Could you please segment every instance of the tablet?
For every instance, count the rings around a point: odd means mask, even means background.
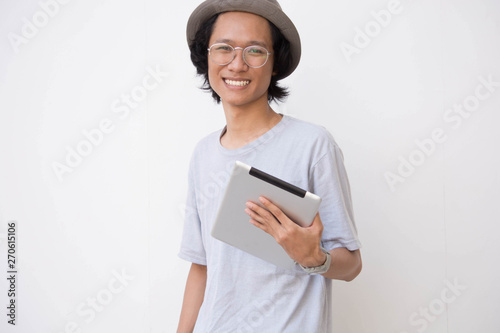
[[[276,205],[293,221],[303,227],[309,226],[317,213],[322,199],[316,195],[241,162],[236,161],[210,234],[215,238],[230,245],[275,265],[287,269],[293,268],[295,263],[273,237],[249,222],[250,218],[245,212],[246,202],[250,200],[263,207],[258,198],[263,195]]]

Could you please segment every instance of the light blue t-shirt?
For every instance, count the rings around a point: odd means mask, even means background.
[[[271,333],[283,332],[298,333],[332,332],[332,300],[331,281],[319,275],[308,275],[299,268],[295,270],[284,270],[211,237],[210,231],[234,163],[238,160],[320,196],[322,201],[319,211],[324,227],[321,245],[328,250],[339,247],[344,247],[352,251],[361,248],[354,221],[349,184],[343,162],[343,155],[330,133],[322,127],[285,115],[277,125],[254,141],[238,149],[226,149],[220,143],[220,137],[225,128],[209,135],[198,143],[192,156],[189,172],[189,184],[184,231],[179,257],[191,262],[207,266],[207,283],[203,303],[199,313],[194,332],[210,333],[229,332],[246,333],[250,332]]]

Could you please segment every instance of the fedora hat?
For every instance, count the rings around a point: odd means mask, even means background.
[[[190,47],[194,41],[197,31],[203,23],[214,15],[219,13],[235,11],[252,13],[264,17],[275,25],[289,42],[291,47],[292,63],[287,72],[281,73],[280,77],[284,78],[290,75],[298,65],[301,57],[301,44],[299,35],[297,30],[290,18],[283,12],[279,3],[275,0],[204,0],[193,12],[189,18],[186,31],[188,44]]]

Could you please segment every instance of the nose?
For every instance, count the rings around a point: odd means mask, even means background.
[[[239,47],[234,47],[235,53],[235,57],[228,65],[228,69],[238,72],[240,71],[244,71],[248,70],[248,66],[244,60],[243,57],[243,48]],[[237,51],[241,50],[241,52]]]

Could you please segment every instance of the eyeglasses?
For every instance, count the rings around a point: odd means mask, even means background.
[[[226,65],[232,62],[236,55],[236,49],[240,49],[243,50],[243,60],[249,67],[254,68],[259,68],[265,65],[269,57],[272,53],[268,52],[268,50],[263,47],[254,45],[255,46],[249,46],[245,48],[239,47],[233,47],[225,43],[216,43],[211,46],[207,49],[210,57],[213,62],[219,65]]]

